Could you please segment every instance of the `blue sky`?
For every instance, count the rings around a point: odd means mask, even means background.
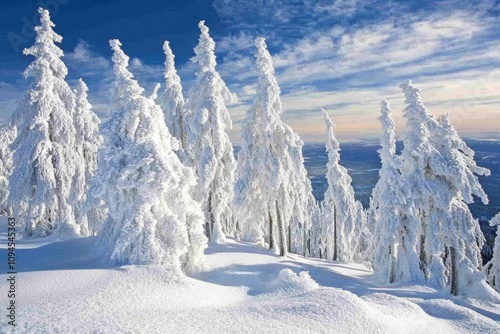
[[[445,1],[295,0],[136,1],[55,0],[29,1],[10,1],[0,3],[0,122],[5,125],[16,106],[15,99],[20,96],[29,84],[21,74],[31,60],[20,51],[33,43],[32,25],[36,20],[36,8],[41,5],[50,10],[58,33],[64,37],[61,47],[65,52],[64,60],[69,69],[68,81],[72,84],[81,76],[90,86],[90,99],[99,115],[105,120],[110,110],[107,93],[112,77],[108,40],[115,37],[122,41],[124,50],[131,58],[130,68],[147,91],[151,91],[156,82],[162,82],[163,40],[170,40],[187,97],[195,70],[190,60],[198,38],[198,20],[205,20],[215,41],[220,73],[235,97],[235,101],[228,106],[235,125],[229,134],[234,141],[239,141],[239,122],[253,99],[257,79],[254,66],[254,40],[256,36],[265,36],[273,56],[285,111],[283,118],[307,141],[324,141],[325,132],[319,109],[325,106],[337,125],[336,131],[341,140],[363,139],[379,134],[378,116],[380,100],[387,99],[393,107],[398,131],[404,129],[401,114],[404,102],[398,86],[405,79],[410,78],[422,88],[424,101],[433,115],[449,113],[453,123],[462,134],[468,136],[490,136],[500,132],[500,1]]]

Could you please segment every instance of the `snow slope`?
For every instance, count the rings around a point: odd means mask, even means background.
[[[0,324],[0,332],[33,333],[366,333],[500,333],[500,305],[473,304],[424,287],[382,287],[375,284],[370,271],[358,265],[329,262],[292,255],[283,258],[256,246],[231,240],[226,243],[207,248],[207,270],[192,277],[173,278],[162,267],[142,266],[108,267],[102,265],[94,248],[94,238],[81,238],[66,241],[48,240],[31,240],[19,241],[17,254],[18,326],[14,332],[8,327],[4,315]],[[5,220],[2,216],[0,223],[0,259],[6,259]],[[6,275],[0,275],[0,293],[2,310],[6,305]]]

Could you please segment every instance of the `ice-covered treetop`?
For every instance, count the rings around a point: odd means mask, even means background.
[[[54,75],[60,78],[64,78],[68,72],[67,68],[61,60],[60,58],[64,55],[63,51],[54,43],[61,43],[63,38],[51,29],[56,26],[51,20],[48,10],[39,7],[38,12],[40,15],[40,25],[35,27],[36,36],[34,45],[31,47],[23,50],[23,54],[28,55],[32,55],[38,59],[28,66],[24,73],[25,76],[32,76],[37,77],[42,70],[48,68],[52,71]]]
[[[264,38],[259,37],[254,41],[257,48],[256,56],[259,78],[258,96],[255,103],[263,110],[259,111],[263,114],[256,117],[262,117],[262,122],[266,127],[271,128],[281,123],[279,116],[282,112],[282,106],[280,96],[280,89],[275,77],[273,63]]]
[[[257,61],[260,75],[268,77],[273,76],[275,72],[274,69],[272,58],[267,48],[267,45],[263,37],[257,37],[255,41],[255,45],[257,48]]]
[[[170,94],[171,94],[170,99],[174,100],[178,105],[173,107],[169,105],[170,112],[175,113],[178,111],[174,109],[180,105],[182,106],[184,103],[184,99],[182,93],[182,89],[180,77],[178,75],[175,66],[175,57],[169,45],[169,41],[165,41],[163,45],[164,55],[165,53],[164,72],[164,77],[166,85],[166,90],[171,91]]]
[[[500,226],[500,212],[498,213],[490,220],[489,225],[492,226]]]
[[[381,150],[379,151],[383,164],[387,163],[392,164],[394,155],[396,154],[395,126],[394,121],[392,117],[392,111],[387,101],[383,100],[381,103],[381,114],[378,119],[380,120],[382,127],[381,146]]]
[[[117,96],[117,98],[123,98],[133,96],[141,95],[144,90],[137,82],[134,78],[133,74],[128,70],[129,58],[123,51],[121,48],[122,44],[118,39],[111,39],[109,43],[113,52],[112,60],[114,64],[113,67],[115,74],[116,81],[114,85],[120,86],[124,89],[127,96]],[[118,89],[118,91],[124,91],[122,90]]]
[[[216,66],[215,43],[209,34],[209,30],[204,21],[203,20],[198,23],[201,32],[198,45],[194,49],[196,56],[191,59],[194,62],[199,63],[201,71],[214,71]]]
[[[474,153],[460,137],[451,123],[447,114],[440,118],[440,130],[439,135],[435,139],[439,144],[444,146],[446,152],[445,156],[452,161],[447,167],[450,171],[447,175],[449,179],[461,193],[466,203],[473,203],[473,195],[479,197],[486,206],[489,202],[488,197],[484,191],[476,175],[490,176],[491,172],[487,168],[479,167],[474,159]]]
[[[169,45],[169,41],[165,41],[163,45],[163,48],[165,56],[165,63],[164,61],[165,68],[164,75],[165,79],[169,79],[171,73],[176,73],[174,59],[175,57]]]
[[[405,95],[406,100],[405,102],[409,105],[404,111],[404,115],[411,112],[412,116],[417,118],[421,122],[426,122],[430,116],[427,111],[421,99],[421,91],[418,87],[414,86],[411,80],[405,80],[400,86],[400,87]]]
[[[419,122],[424,123],[427,127],[429,131],[435,131],[439,126],[438,122],[433,116],[429,114],[421,99],[421,89],[413,85],[412,81],[408,79],[401,84],[400,87],[405,95],[406,100],[405,102],[409,105],[403,112],[404,117],[408,113]]]
[[[460,137],[452,125],[448,114],[440,116],[440,123],[444,133],[448,135],[449,143],[456,148],[460,150],[469,157],[472,158],[474,157],[475,153],[472,149],[468,147],[465,143]]]
[[[88,94],[87,93],[89,89],[85,82],[84,82],[82,78],[81,77],[78,81],[75,89],[78,94],[76,95],[83,98],[87,98]]]
[[[327,113],[322,107],[321,110],[327,129],[327,135],[328,137],[326,145],[327,151],[333,153],[337,153],[333,155],[335,162],[339,162],[340,160],[340,153],[339,155],[340,147],[339,143],[337,140],[334,133],[334,128],[335,126],[331,119]]]

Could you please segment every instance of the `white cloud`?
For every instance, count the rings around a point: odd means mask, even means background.
[[[72,52],[66,53],[63,59],[67,66],[73,71],[82,76],[102,76],[103,71],[109,71],[111,68],[111,62],[107,59],[103,57],[92,52],[88,43],[82,40],[80,40]]]

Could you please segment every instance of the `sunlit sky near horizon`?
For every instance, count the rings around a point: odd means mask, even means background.
[[[130,69],[147,92],[151,92],[156,82],[163,83],[163,41],[168,39],[176,57],[176,63],[187,98],[196,69],[190,61],[199,36],[198,21],[205,20],[215,41],[219,72],[235,96],[235,101],[228,106],[235,126],[229,132],[233,142],[239,142],[239,125],[254,96],[257,81],[254,40],[258,36],[265,37],[274,60],[277,79],[281,87],[284,112],[283,119],[295,129],[307,143],[325,141],[325,129],[319,110],[323,106],[333,118],[339,140],[371,139],[379,134],[380,127],[377,119],[382,98],[391,102],[399,133],[405,128],[401,113],[404,108],[404,100],[398,84],[409,78],[422,89],[424,102],[433,115],[449,114],[455,126],[463,136],[500,136],[500,0],[466,1],[446,0],[442,1],[298,0],[133,1],[61,0],[23,1],[12,0],[0,3],[0,124],[6,125],[16,105],[16,100],[30,84],[21,74],[33,57],[22,55],[22,49],[33,44],[33,23],[37,23],[36,9],[41,5],[50,10],[57,32],[64,37],[60,46],[65,52],[64,60],[69,69],[68,81],[72,86],[81,76],[90,86],[90,100],[99,116],[104,120],[112,111],[107,93],[112,77],[108,39],[120,38],[124,50],[131,58]]]

